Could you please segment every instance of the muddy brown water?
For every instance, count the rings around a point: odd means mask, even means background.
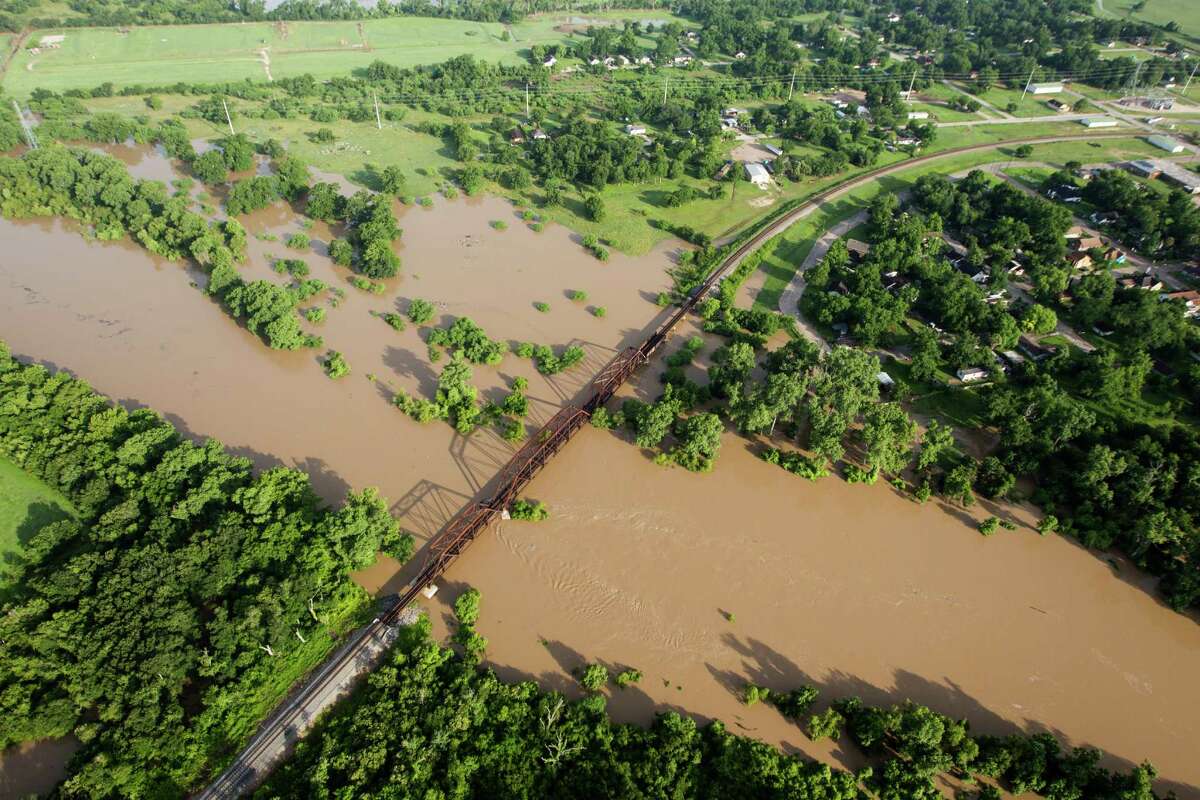
[[[1029,529],[1034,510],[978,507],[969,514],[936,503],[919,507],[884,486],[850,486],[832,477],[813,485],[758,460],[745,440],[727,435],[715,472],[702,476],[656,466],[639,449],[615,435],[586,428],[527,491],[552,509],[544,524],[504,522],[461,557],[428,607],[442,633],[453,597],[469,584],[484,592],[480,629],[490,639],[489,662],[506,678],[534,677],[545,686],[574,691],[571,671],[590,661],[643,670],[641,685],[611,694],[616,718],[644,723],[663,708],[726,721],[730,729],[846,766],[859,765],[853,752],[811,742],[767,707],[744,708],[735,696],[746,680],[781,690],[811,682],[831,697],[854,692],[875,703],[911,698],[970,721],[976,731],[1051,730],[1069,742],[1101,747],[1118,767],[1150,758],[1181,797],[1199,797],[1200,627],[1158,603],[1151,582],[1120,560],[1117,569],[1062,538],[1041,538]],[[502,200],[484,199],[402,210],[402,271],[382,297],[361,293],[322,254],[333,231],[316,224],[308,260],[314,276],[345,289],[344,297],[323,324],[309,327],[346,356],[354,372],[338,382],[323,377],[315,352],[272,352],[197,290],[204,277],[184,265],[157,260],[132,244],[90,242],[64,222],[0,220],[0,334],[18,355],[70,370],[123,404],[156,408],[192,437],[214,436],[262,466],[287,463],[309,471],[320,494],[335,502],[351,487],[379,486],[406,527],[423,542],[466,502],[481,495],[513,449],[488,430],[464,439],[440,422],[419,427],[387,402],[397,388],[431,397],[440,365],[430,364],[416,328],[397,333],[369,313],[405,309],[413,296],[434,301],[441,321],[467,314],[498,339],[585,346],[588,361],[575,370],[547,379],[512,354],[497,368],[476,367],[474,380],[485,396],[497,397],[516,374],[530,379],[531,427],[586,391],[588,380],[618,348],[636,341],[664,315],[650,300],[666,283],[667,252],[598,263],[561,227],[534,234]],[[294,214],[281,204],[244,219],[252,235],[246,277],[273,277],[267,257],[293,257],[281,240],[302,228]],[[373,591],[393,591],[405,581],[394,562],[383,559],[356,579]],[[982,538],[973,522],[994,511],[1013,514],[1022,530]],[[659,390],[653,368],[628,391],[649,398]],[[567,300],[572,289],[587,291],[587,304]],[[603,320],[587,312],[595,304],[609,309]],[[533,310],[534,301],[550,302],[549,314]]]

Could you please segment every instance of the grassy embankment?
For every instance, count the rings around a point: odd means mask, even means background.
[[[71,503],[58,492],[27,473],[6,458],[0,456],[0,591],[5,586],[10,559],[19,558],[23,543],[44,525],[72,516],[74,512]]]
[[[1095,7],[1095,13],[1100,16],[1117,17],[1124,18],[1128,17],[1158,25],[1163,25],[1173,21],[1179,25],[1180,32],[1191,37],[1200,37],[1200,5],[1193,0],[1152,0],[1144,4],[1143,8],[1135,14],[1131,10],[1135,0],[1103,0]]]

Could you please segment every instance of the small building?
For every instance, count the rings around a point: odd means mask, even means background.
[[[510,131],[509,140],[511,144],[522,144],[525,140],[525,136],[523,131],[520,127],[515,127]]]
[[[66,38],[66,34],[53,34],[40,37],[38,43],[38,47],[44,49],[56,49],[61,47]]]
[[[1119,220],[1121,216],[1116,212],[1109,211],[1105,212],[1093,212],[1089,218],[1092,223],[1098,225],[1108,225],[1113,224]]]
[[[1052,355],[1057,352],[1057,348],[1052,345],[1043,345],[1027,335],[1023,335],[1019,338],[1018,345],[1019,351],[1029,358],[1035,361],[1040,361]]]
[[[763,143],[763,147],[772,155],[777,157],[783,155],[783,150],[779,147],[775,145],[767,143]]]
[[[1152,145],[1173,154],[1182,153],[1185,149],[1183,143],[1171,137],[1159,135],[1146,136],[1146,141]]]
[[[1161,171],[1158,166],[1156,161],[1144,159],[1140,159],[1129,162],[1126,166],[1128,170],[1134,174],[1147,179],[1157,178]]]
[[[1000,356],[1007,362],[1010,367],[1015,367],[1025,362],[1025,357],[1013,350],[1007,350],[1000,353]]]
[[[535,140],[545,140],[549,138],[549,135],[543,130],[539,128],[535,128],[532,132],[531,137]]]
[[[1083,126],[1090,129],[1116,127],[1118,121],[1114,118],[1105,116],[1103,117],[1092,117],[1081,119],[1080,122]]]
[[[714,180],[722,180],[729,174],[733,167],[733,161],[726,161],[716,172],[713,177]]]
[[[970,367],[959,369],[955,374],[962,383],[970,383],[980,381],[986,379],[989,375],[988,370],[978,367]]]
[[[1151,269],[1147,269],[1141,276],[1136,275],[1123,278],[1118,281],[1118,285],[1124,288],[1139,288],[1146,291],[1161,291],[1164,285],[1161,280],[1157,279],[1154,275]]]
[[[867,256],[872,248],[869,244],[856,239],[847,239],[846,244],[851,260],[857,263],[863,261]]]
[[[898,13],[893,12],[888,15],[887,20],[890,23],[897,23],[902,19]]]
[[[1092,237],[1082,237],[1072,240],[1071,245],[1073,250],[1077,252],[1085,252],[1094,248],[1102,248],[1104,244],[1103,240],[1099,237],[1090,236]]]
[[[628,135],[635,136],[639,136],[646,135],[647,131],[644,125],[634,124],[627,124],[625,127],[625,131]]]
[[[1044,95],[1057,94],[1062,92],[1064,88],[1063,83],[1053,82],[1048,83],[1034,83],[1029,85],[1028,89],[1031,94],[1036,95]]]
[[[1073,269],[1081,270],[1092,267],[1094,263],[1092,258],[1088,252],[1084,251],[1079,251],[1068,254],[1067,259]]]
[[[1200,193],[1200,175],[1187,169],[1182,165],[1169,161],[1156,161],[1160,171],[1162,179],[1174,184],[1190,195]]]
[[[722,113],[722,117],[728,119],[736,119],[747,113],[745,110],[734,107],[728,107]]]
[[[1053,110],[1060,113],[1070,110],[1070,106],[1056,99],[1051,99],[1047,101],[1047,105]]]
[[[923,111],[911,111],[907,113],[907,120],[925,120],[929,118],[929,112]]]
[[[880,371],[877,375],[877,381],[882,388],[889,389],[895,386],[895,380],[885,371]]]
[[[746,58],[746,53],[743,51],[739,51],[734,55],[735,59],[741,60]]]
[[[1105,261],[1120,264],[1126,263],[1127,257],[1120,249],[1110,246],[1104,252],[1103,257]]]
[[[550,68],[554,67],[557,63],[557,59],[554,55],[549,55],[542,63],[543,68]]]
[[[763,165],[756,162],[747,162],[744,166],[745,172],[749,181],[760,188],[766,188],[771,182],[771,177]]]

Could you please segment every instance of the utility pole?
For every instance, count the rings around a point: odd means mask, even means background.
[[[529,88],[529,84],[526,80],[525,87],[525,115],[528,122],[530,115]]]
[[[906,101],[911,103],[912,99],[912,94],[915,84],[915,80],[918,73],[918,69],[914,67],[914,71],[911,79],[910,80],[910,85],[906,94]]]
[[[222,103],[225,114],[227,119],[227,123],[230,131],[230,136],[235,135],[234,127],[233,127],[230,114],[225,100],[226,99],[222,98]]]
[[[1197,68],[1200,67],[1200,60],[1198,60],[1185,84],[1185,86],[1182,92],[1183,95],[1186,99],[1187,92],[1191,82],[1197,71]]]
[[[794,68],[792,72],[791,81],[789,87],[788,102],[790,103],[793,96],[796,73]]]
[[[664,82],[663,107],[665,107],[667,102],[667,97],[669,82],[669,77],[665,77]]]
[[[32,128],[18,104],[16,100],[13,100],[13,106],[24,132],[29,147],[33,150],[38,149],[38,143]]]
[[[1031,68],[1031,71],[1021,98],[1022,102],[1023,101],[1029,88],[1031,84],[1034,73],[1036,66],[1033,68]]]
[[[373,92],[373,97],[376,119],[377,117],[377,129],[382,130],[380,109],[377,97],[377,93]]]

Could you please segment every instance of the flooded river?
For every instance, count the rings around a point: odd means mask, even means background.
[[[490,639],[489,660],[505,678],[532,676],[548,687],[571,689],[571,670],[593,661],[646,673],[640,686],[613,693],[612,708],[619,719],[643,722],[665,707],[726,722],[733,730],[850,766],[854,755],[809,741],[768,707],[744,708],[735,697],[746,680],[781,690],[811,682],[831,697],[854,693],[873,703],[909,697],[970,721],[975,731],[1051,730],[1069,742],[1103,747],[1120,767],[1150,758],[1181,797],[1199,797],[1200,626],[1162,607],[1148,582],[1125,562],[1115,568],[1065,540],[1032,533],[1033,509],[1014,511],[1022,530],[982,538],[973,521],[996,510],[981,506],[969,514],[933,502],[919,507],[886,486],[849,486],[834,477],[812,484],[758,460],[742,438],[727,436],[714,473],[702,476],[656,466],[635,445],[588,427],[529,488],[553,513],[545,523],[504,522],[459,560],[429,607],[442,631],[454,596],[469,584],[484,593],[480,631]],[[464,439],[440,422],[419,427],[389,405],[395,389],[431,396],[441,364],[430,364],[418,330],[394,331],[370,312],[403,311],[414,296],[435,302],[443,320],[468,314],[496,339],[586,347],[586,364],[549,379],[512,354],[497,368],[474,369],[482,394],[496,397],[516,374],[530,379],[531,426],[582,394],[591,375],[619,348],[637,340],[664,316],[651,299],[667,282],[668,252],[597,262],[561,227],[533,233],[507,203],[488,198],[403,210],[402,271],[382,297],[361,293],[322,255],[332,231],[313,226],[312,274],[347,292],[316,331],[346,356],[354,372],[338,382],[325,378],[316,362],[319,352],[272,352],[195,288],[203,276],[125,243],[88,242],[60,221],[0,222],[0,333],[16,354],[72,371],[125,405],[157,408],[190,436],[213,436],[263,466],[288,463],[310,471],[321,494],[334,502],[350,487],[378,486],[420,542],[487,485],[513,448],[488,430]],[[301,227],[281,204],[245,220],[252,234],[247,277],[276,277],[266,266],[267,256],[294,257],[281,240]],[[358,578],[373,591],[397,589],[396,565],[386,559]],[[629,390],[649,397],[658,390],[655,368]],[[566,298],[575,288],[588,292],[585,304]],[[588,309],[603,305],[609,313],[599,320]]]

